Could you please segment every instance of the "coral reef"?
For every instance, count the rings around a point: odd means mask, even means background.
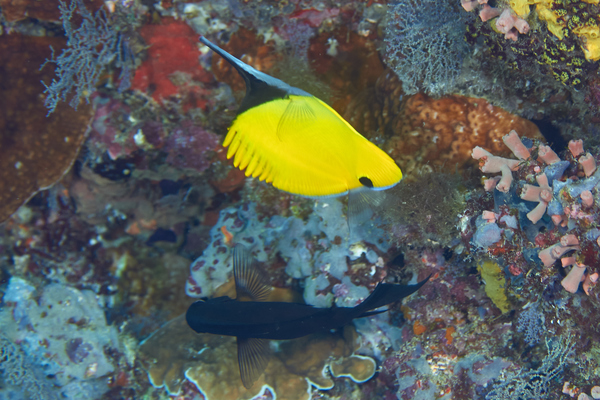
[[[142,343],[140,349],[150,380],[155,387],[166,387],[169,394],[176,395],[185,390],[185,380],[191,382],[206,399],[257,399],[265,392],[270,392],[274,398],[289,400],[309,400],[311,386],[326,390],[334,388],[334,380],[329,377],[328,371],[329,367],[334,378],[347,377],[356,382],[362,382],[371,378],[375,372],[375,362],[369,357],[354,355],[356,335],[352,328],[346,328],[343,336],[330,334],[322,334],[283,343],[275,351],[263,376],[249,389],[245,389],[242,384],[237,363],[237,348],[234,338],[203,334],[198,335],[189,329],[184,318],[180,317],[167,324]]]
[[[597,53],[598,4],[586,1],[543,0],[492,2],[463,0],[454,4],[339,0],[155,2],[132,0],[76,0],[52,4],[27,0],[0,0],[0,44],[2,77],[0,127],[0,398],[179,399],[458,399],[530,397],[545,399],[600,397],[599,294],[598,285],[600,241],[598,106],[600,99]],[[236,72],[197,43],[200,33],[257,68],[325,99],[359,131],[397,160],[405,178],[391,190],[342,198],[302,199],[246,177],[228,162],[220,143],[235,115],[245,85]],[[249,247],[272,290],[272,300],[303,302],[321,307],[352,306],[363,300],[379,282],[412,283],[430,277],[421,290],[380,314],[358,319],[345,329],[288,341],[273,341],[271,362],[257,385],[246,391],[239,377],[234,339],[194,333],[180,317],[197,298],[232,295],[230,252],[236,242]],[[47,117],[41,80],[53,90],[57,108]],[[56,78],[51,62],[38,72],[53,46],[62,65]],[[83,100],[76,111],[61,100],[77,99],[77,90]]]
[[[30,17],[42,20],[58,20],[60,17],[60,12],[54,3],[48,3],[40,4],[35,1],[13,0],[1,0],[0,5],[4,18],[9,22],[20,21]]]
[[[598,251],[596,240],[600,234],[593,224],[596,187],[600,179],[596,169],[595,158],[588,153],[584,155],[583,142],[571,141],[565,162],[547,146],[539,144],[534,149],[531,142],[526,142],[529,146],[523,144],[514,131],[503,139],[521,161],[499,158],[476,147],[473,151],[473,157],[479,159],[482,172],[500,172],[502,168],[496,169],[492,165],[513,165],[501,171],[504,176],[499,180],[493,177],[486,181],[486,190],[494,193],[494,211],[483,211],[473,237],[473,242],[495,256],[501,256],[515,279],[522,274],[531,270],[527,254],[537,253],[533,261],[544,266],[543,275],[550,279],[551,268],[557,260],[562,260],[562,268],[572,266],[568,275],[562,281],[562,287],[575,294],[581,280],[586,282],[583,288],[587,294],[597,278],[594,258]],[[484,230],[494,226],[499,233],[485,243],[476,237]],[[564,257],[574,249],[577,253],[571,257]],[[510,253],[503,250],[506,245],[512,247]],[[500,229],[496,221],[507,227]],[[513,182],[513,174],[518,178]],[[531,154],[538,155],[535,160]]]
[[[486,395],[486,399],[491,400],[497,400],[509,398],[541,398],[546,397],[550,390],[549,386],[552,381],[560,377],[565,366],[567,358],[571,355],[573,345],[571,337],[563,338],[556,339],[553,343],[546,339],[546,345],[548,352],[547,356],[542,360],[542,364],[538,369],[526,371],[519,374],[513,374],[505,378],[503,382],[494,386],[493,390]]]
[[[463,186],[466,182],[457,174],[451,174],[440,172],[423,172],[387,191],[385,198],[376,206],[370,206],[381,219],[380,224],[386,227],[390,233],[389,241],[399,248],[403,248],[417,244],[433,246],[453,246],[456,230],[457,214],[464,209]]]
[[[392,155],[407,171],[419,170],[419,166],[424,165],[454,167],[457,163],[459,168],[464,164],[474,146],[480,145],[492,149],[497,153],[503,153],[499,151],[501,137],[508,131],[515,129],[524,136],[541,140],[538,128],[529,121],[515,116],[498,107],[494,106],[483,99],[476,99],[459,96],[451,96],[435,99],[419,94],[408,99],[400,118],[396,119],[393,127],[395,135],[388,145]]]
[[[467,11],[479,10],[480,19],[469,23],[467,29],[467,41],[472,45],[482,50],[487,56],[497,60],[519,74],[525,71],[533,84],[547,86],[543,75],[551,75],[564,86],[572,103],[584,102],[584,97],[592,97],[593,83],[598,71],[598,61],[600,54],[598,43],[600,15],[595,4],[584,1],[528,1],[514,0],[492,6],[485,1],[462,1],[463,8]],[[579,117],[586,119],[597,113],[582,104]]]

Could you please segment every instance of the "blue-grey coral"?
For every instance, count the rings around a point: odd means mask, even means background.
[[[104,70],[113,62],[118,66],[122,68],[120,89],[128,85],[133,59],[127,42],[119,32],[111,26],[109,17],[104,9],[97,11],[95,15],[86,8],[82,0],[71,0],[70,4],[60,0],[59,5],[61,19],[67,40],[67,46],[57,58],[52,48],[52,58],[46,61],[42,67],[47,63],[56,63],[56,78],[48,85],[42,82],[46,88],[44,92],[47,96],[45,102],[50,114],[54,111],[59,101],[66,101],[69,94],[75,92],[69,103],[75,109],[83,97],[88,100],[90,95],[94,92],[99,79]],[[81,17],[82,22],[79,28],[75,29],[72,23],[72,18],[76,14]]]
[[[5,383],[21,391],[21,394],[26,394],[28,399],[37,400],[49,400],[57,398],[55,391],[51,384],[47,381],[39,369],[29,364],[25,355],[17,345],[4,336],[0,333],[0,371]]]
[[[414,0],[403,0],[389,6],[388,17],[388,22],[385,33],[385,39],[387,60],[403,83],[403,90],[408,94],[413,94],[419,91],[424,91],[430,94],[439,95],[450,93],[454,87],[456,79],[460,74],[464,59],[467,55],[469,48],[464,38],[466,31],[466,21],[470,18],[470,14],[458,9],[452,2],[429,0],[418,1]]]
[[[526,342],[531,346],[535,345],[544,335],[545,328],[543,323],[544,321],[544,316],[538,309],[538,305],[533,305],[528,308],[519,315],[517,329],[520,332],[524,332]]]

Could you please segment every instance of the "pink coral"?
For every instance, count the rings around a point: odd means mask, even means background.
[[[488,191],[493,191],[496,186],[500,180],[501,178],[501,176],[498,176],[494,177],[487,179],[484,180],[484,190],[490,192]]]
[[[530,153],[526,146],[522,142],[520,138],[515,130],[511,130],[507,135],[503,136],[503,141],[508,148],[512,151],[515,156],[521,160],[526,159],[530,157]]]
[[[473,11],[478,5],[478,1],[476,0],[461,0],[461,4],[463,8],[467,11]]]
[[[582,202],[583,207],[588,208],[593,206],[594,205],[594,201],[593,194],[588,190],[584,190],[580,195]]]
[[[482,214],[482,218],[487,221],[491,223],[495,222],[497,218],[497,215],[492,211],[490,211],[484,210]]]

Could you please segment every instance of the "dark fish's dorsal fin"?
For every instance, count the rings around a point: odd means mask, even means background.
[[[311,96],[310,94],[300,89],[293,87],[282,81],[257,70],[231,55],[202,36],[199,40],[230,63],[235,68],[245,81],[246,85],[246,95],[238,111],[238,115],[254,107],[272,100],[283,98],[290,94],[305,96]]]
[[[265,339],[249,338],[241,338],[237,337],[238,355],[238,360],[241,378],[244,387],[248,389],[251,388],[254,383],[263,373],[269,361],[269,340]]]
[[[237,299],[240,300],[247,298],[251,301],[266,301],[266,300],[272,288],[265,284],[262,276],[256,267],[254,259],[247,249],[241,244],[237,244],[233,250],[233,270],[235,282]]]

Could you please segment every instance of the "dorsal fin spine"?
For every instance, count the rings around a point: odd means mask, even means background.
[[[238,72],[244,80],[246,84],[246,96],[250,93],[253,87],[252,79],[256,74],[257,70],[238,59],[211,42],[202,35],[199,40],[230,63]]]
[[[246,95],[238,111],[238,115],[254,107],[275,99],[281,99],[291,94],[302,96],[312,96],[312,95],[300,89],[291,86],[280,80],[255,69],[225,51],[202,36],[199,40],[230,63],[235,68],[245,81],[246,85]]]

